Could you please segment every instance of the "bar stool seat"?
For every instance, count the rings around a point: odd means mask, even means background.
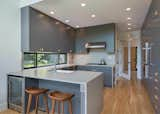
[[[68,101],[69,105],[69,110],[70,114],[73,114],[72,109],[72,103],[71,99],[72,99],[74,95],[69,93],[65,93],[58,91],[54,91],[56,92],[52,92],[48,94],[49,98],[51,98],[52,102],[52,114],[56,113],[55,112],[55,105],[57,101],[58,103],[58,114],[64,114],[64,102],[67,101]],[[60,106],[62,103],[62,110],[60,110]]]
[[[67,93],[63,93],[59,91],[54,91],[56,92],[51,92],[49,95],[50,98],[58,101],[64,101],[72,99],[72,97],[75,95]]]
[[[26,91],[26,93],[34,95],[38,95],[43,94],[49,91],[50,90],[42,88],[30,87],[32,88],[28,88],[24,91]]]
[[[29,88],[28,88],[24,91],[29,94],[28,102],[27,106],[27,110],[26,114],[29,114],[31,105],[32,103],[32,97],[34,96],[36,98],[35,101],[36,105],[35,103],[35,114],[38,114],[38,106],[39,96],[42,95],[43,95],[44,105],[45,103],[46,109],[47,114],[49,114],[48,104],[47,93],[49,90],[48,89],[33,87]]]

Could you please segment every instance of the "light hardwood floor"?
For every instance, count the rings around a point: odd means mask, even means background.
[[[109,88],[105,88],[104,93],[104,108],[102,113],[100,114],[154,114],[154,112],[151,105],[147,94],[145,89],[141,83],[142,82],[135,80],[133,77],[132,81],[122,80],[118,81],[118,82],[117,86],[113,89]],[[19,114],[19,113],[9,110],[5,111],[0,113],[1,114]],[[39,113],[42,114],[46,114],[44,113]]]
[[[120,80],[117,85],[114,89],[107,88],[103,91],[105,92],[104,97],[104,108],[102,114],[154,114],[153,108],[152,107],[148,96],[144,87],[140,81],[138,81],[133,77],[134,78],[130,81],[124,80]]]

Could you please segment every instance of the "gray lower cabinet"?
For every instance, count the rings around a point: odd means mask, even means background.
[[[95,66],[77,66],[77,68],[75,69],[80,70],[92,71],[99,72],[103,72],[104,74],[104,86],[107,87],[113,87],[114,81],[114,76],[113,72],[114,74],[113,69],[112,67]]]

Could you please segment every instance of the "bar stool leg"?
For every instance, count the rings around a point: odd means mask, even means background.
[[[72,102],[73,101],[69,100],[69,113],[72,114],[73,114],[72,109]]]
[[[38,106],[39,96],[37,94],[36,98],[36,102],[35,109],[35,114],[38,114]]]
[[[62,102],[58,101],[58,114],[62,113],[61,112],[60,110],[61,110],[60,106],[61,108],[61,103]]]
[[[54,114],[55,110],[55,102],[56,101],[52,100],[52,114]]]
[[[46,105],[46,110],[47,114],[49,114],[48,104],[48,100],[46,95],[43,96],[45,107]]]
[[[62,100],[62,114],[64,114],[64,102]]]
[[[32,101],[32,96],[33,95],[29,94],[28,103],[27,108],[27,112],[25,113],[29,114]]]

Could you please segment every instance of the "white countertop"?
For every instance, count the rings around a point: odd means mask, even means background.
[[[93,65],[95,64],[91,65],[88,64],[84,65],[76,65],[79,66],[90,66],[103,67],[109,67],[114,68],[116,66],[112,65],[95,65],[97,64]]]
[[[74,71],[66,72],[63,70],[57,70],[60,72],[56,72],[53,70],[54,66],[49,66],[51,67],[44,67],[31,69],[27,69],[22,71],[10,73],[7,75],[13,75],[18,76],[31,78],[38,79],[48,80],[55,81],[71,83],[78,84],[86,84],[90,81],[98,77],[98,76],[102,76],[102,72],[85,71]],[[58,65],[57,68],[61,68],[66,67],[73,66],[75,65]]]
[[[96,64],[98,65],[94,64],[64,64],[60,65],[57,65],[57,68],[72,67],[73,66],[90,66],[103,67],[109,67],[114,68],[116,66],[114,65],[108,65],[110,64],[104,65],[100,65]]]

